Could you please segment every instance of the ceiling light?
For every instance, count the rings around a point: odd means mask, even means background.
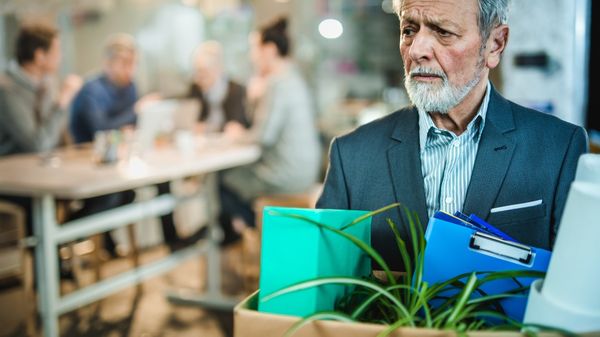
[[[318,28],[320,33],[324,38],[331,39],[336,39],[340,37],[343,33],[343,28],[342,24],[339,20],[333,19],[325,19],[320,23]]]

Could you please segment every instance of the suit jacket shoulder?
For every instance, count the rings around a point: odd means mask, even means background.
[[[526,130],[538,128],[543,128],[551,131],[571,133],[578,129],[582,128],[578,126],[565,121],[555,116],[524,107],[513,102],[509,101],[514,117],[515,121],[519,127],[523,127]]]
[[[346,134],[336,138],[340,145],[358,146],[360,150],[361,148],[371,152],[375,143],[380,144],[384,143],[389,144],[390,139],[400,135],[404,128],[397,129],[400,126],[404,126],[408,129],[413,129],[418,128],[418,117],[416,109],[412,107],[406,107],[376,120],[363,125]]]

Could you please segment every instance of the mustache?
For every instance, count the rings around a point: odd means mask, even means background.
[[[416,76],[433,76],[438,77],[444,80],[448,80],[446,75],[443,71],[431,68],[423,67],[424,66],[419,66],[411,70],[409,74],[412,79]]]

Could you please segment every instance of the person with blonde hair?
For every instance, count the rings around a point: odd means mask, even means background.
[[[201,108],[198,116],[199,124],[199,130],[208,132],[223,131],[228,123],[235,122],[240,124],[245,128],[249,126],[249,122],[246,115],[246,97],[245,93],[246,89],[240,84],[229,78],[225,72],[223,62],[223,49],[220,43],[213,40],[209,40],[199,45],[194,52],[193,63],[194,70],[193,81],[189,89],[188,97],[199,99]]]
[[[136,124],[138,114],[142,110],[142,106],[160,98],[155,94],[150,94],[138,99],[138,94],[134,79],[138,54],[134,38],[127,34],[120,33],[109,37],[104,48],[104,61],[102,73],[88,81],[77,95],[73,104],[70,122],[70,129],[76,143],[92,142],[96,132],[105,130],[118,129]],[[107,195],[86,199],[84,207],[72,216],[77,218],[132,202],[135,196],[134,191],[126,191]],[[163,235],[165,241],[171,250],[177,249],[182,243],[177,233],[172,213],[161,216]],[[115,253],[114,243],[109,235],[105,235],[105,246],[110,253]],[[170,193],[169,182],[157,185],[159,194]]]
[[[137,118],[137,114],[143,104],[158,99],[155,94],[148,95],[138,99],[137,87],[134,82],[138,53],[134,38],[127,34],[119,33],[109,37],[105,43],[104,52],[103,70],[101,74],[87,81],[76,97],[73,104],[70,121],[70,130],[76,143],[91,142],[94,138],[94,134],[98,131],[116,129],[129,125],[135,125]]]

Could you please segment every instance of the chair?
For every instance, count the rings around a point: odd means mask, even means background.
[[[60,256],[62,260],[66,260],[71,259],[74,277],[74,282],[77,289],[82,287],[83,264],[82,257],[86,255],[90,255],[94,276],[93,281],[98,282],[101,278],[101,269],[106,259],[102,254],[103,246],[103,233],[96,234],[85,240],[81,241],[68,243],[60,249]],[[140,256],[133,224],[127,225],[127,235],[130,247],[128,256],[135,267],[139,267],[140,263]],[[65,222],[71,217],[71,201],[67,200],[60,200],[57,204],[57,220],[60,225]]]
[[[22,285],[24,296],[26,324],[27,335],[31,336],[35,335],[35,321],[34,306],[30,303],[35,303],[33,291],[33,262],[31,254],[25,243],[26,232],[25,225],[25,212],[21,207],[6,201],[0,201],[0,279],[19,278]]]

